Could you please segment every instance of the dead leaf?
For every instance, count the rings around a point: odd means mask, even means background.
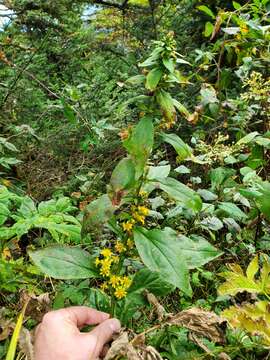
[[[144,351],[144,355],[143,359],[148,360],[163,360],[163,359],[159,353],[155,348],[151,346],[147,346]]]
[[[190,332],[188,338],[198,346],[204,351],[208,354],[211,354],[211,352],[206,345],[204,345],[202,341],[192,332]]]
[[[231,357],[225,353],[223,352],[219,354],[218,357],[219,360],[231,360]]]
[[[220,327],[220,325],[224,323],[224,320],[213,312],[209,312],[198,308],[194,308],[183,311],[170,318],[167,322],[168,325],[173,325],[185,327],[193,332],[197,335],[205,337],[214,342],[219,343],[225,343],[225,338],[224,333]]]
[[[211,36],[210,41],[212,41],[215,37],[219,31],[220,29],[220,27],[222,23],[222,18],[221,16],[217,16],[213,31]]]
[[[126,353],[129,342],[128,333],[126,332],[121,333],[118,338],[112,343],[111,347],[107,353],[104,359],[105,360],[111,360],[121,355],[122,357]]]
[[[0,341],[2,341],[8,338],[11,334],[14,328],[14,322],[11,320],[6,319],[4,315],[4,310],[5,310],[4,308],[0,310]]]
[[[47,313],[50,309],[50,300],[49,295],[48,293],[44,293],[40,295],[36,296],[35,294],[31,294],[25,291],[22,291],[21,294],[20,303],[23,304],[28,301],[28,304],[25,315],[30,317],[40,323],[45,313]]]
[[[166,311],[162,305],[160,304],[155,296],[156,295],[154,295],[146,290],[145,289],[145,294],[149,303],[153,306],[156,313],[159,321],[162,321],[164,318],[166,314]]]
[[[196,110],[195,112],[189,115],[187,119],[187,121],[194,125],[196,125],[197,121],[198,123],[199,118],[199,114]]]
[[[27,360],[34,360],[34,352],[33,339],[32,335],[29,330],[23,327],[22,327],[19,338],[19,347],[20,349],[26,357]]]

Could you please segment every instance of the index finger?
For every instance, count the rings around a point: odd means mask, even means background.
[[[48,314],[51,314],[52,319],[54,318],[58,320],[66,321],[70,322],[78,327],[85,325],[93,325],[101,323],[109,318],[110,316],[109,314],[102,312],[99,311],[86,306],[73,306],[75,307],[70,307],[54,311]]]

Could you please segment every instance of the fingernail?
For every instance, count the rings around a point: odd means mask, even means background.
[[[119,332],[121,328],[121,324],[119,320],[117,319],[111,319],[110,322],[110,326],[113,332]]]
[[[110,314],[103,312],[101,312],[104,320],[106,320],[110,318]]]

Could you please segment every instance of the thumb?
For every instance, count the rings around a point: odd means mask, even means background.
[[[86,334],[86,339],[88,343],[92,345],[91,348],[92,348],[91,359],[94,358],[92,359],[98,358],[103,349],[104,345],[109,342],[112,338],[114,333],[118,333],[120,331],[121,327],[119,320],[115,319],[109,319],[104,321],[93,329],[90,333]]]

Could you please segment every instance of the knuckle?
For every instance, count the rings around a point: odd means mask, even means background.
[[[42,323],[43,325],[47,325],[52,323],[56,318],[57,317],[54,311],[52,311],[47,313],[43,316]]]

